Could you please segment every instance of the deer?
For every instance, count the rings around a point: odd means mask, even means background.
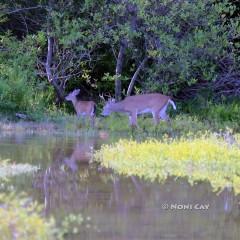
[[[78,139],[75,144],[72,148],[72,151],[70,155],[65,157],[64,158],[64,162],[68,167],[70,169],[74,172],[76,172],[77,171],[80,164],[88,164],[91,160],[93,155],[93,151],[96,145],[96,140],[94,139],[88,139],[84,140],[82,139]]]
[[[89,117],[91,121],[91,126],[94,126],[94,122],[96,109],[96,105],[94,101],[81,101],[77,99],[77,95],[80,93],[80,89],[75,89],[75,90],[69,93],[65,98],[66,101],[71,101],[73,105],[78,117]]]
[[[113,112],[118,112],[127,114],[129,117],[129,124],[133,127],[137,127],[137,119],[138,115],[147,113],[151,113],[153,117],[154,123],[156,126],[159,122],[160,118],[165,121],[170,121],[168,114],[166,112],[169,104],[171,104],[174,110],[176,110],[176,106],[171,97],[158,93],[149,93],[151,94],[146,94],[130,96],[126,97],[124,100],[117,102],[113,99],[109,99],[103,107],[102,116],[109,116]],[[105,97],[99,96],[103,99]]]

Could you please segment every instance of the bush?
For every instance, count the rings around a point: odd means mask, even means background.
[[[209,122],[209,125],[216,130],[219,129],[223,129],[227,127],[229,127],[235,130],[235,131],[239,131],[240,130],[239,126],[240,118],[240,106],[239,99],[234,99],[234,100],[230,102],[214,103],[214,102],[210,100],[206,100],[200,97],[195,98],[195,99],[182,103],[181,110],[181,111],[193,116],[194,116],[201,121],[205,121]]]
[[[145,25],[144,31],[141,35],[146,36],[144,40],[149,44],[147,49],[148,53],[152,58],[151,64],[144,71],[142,83],[147,91],[156,91],[177,93],[187,87],[200,82],[214,81],[220,71],[220,61],[224,58],[234,62],[230,55],[232,51],[231,41],[229,41],[229,33],[237,34],[237,29],[234,23],[234,19],[230,22],[226,22],[226,14],[231,15],[237,8],[228,1],[200,0],[191,1],[187,0],[177,1],[164,1],[160,3],[159,1],[141,1],[135,0],[138,6],[141,18]]]
[[[31,115],[37,112],[43,112],[43,110],[46,105],[46,100],[51,92],[50,88],[47,88],[43,83],[37,82],[37,72],[36,68],[38,49],[39,40],[37,35],[29,35],[21,41],[18,40],[9,34],[4,35],[0,35],[0,39],[3,50],[0,53],[0,106],[1,112],[10,113],[14,113],[18,111],[27,113]]]
[[[21,196],[17,196],[13,194],[8,195],[2,194],[0,196],[0,231],[1,239],[4,240],[16,239],[21,240],[56,240],[56,230],[55,225],[53,219],[46,219],[41,216],[41,207],[35,202],[28,198]]]

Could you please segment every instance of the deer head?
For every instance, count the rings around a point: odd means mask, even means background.
[[[80,93],[80,89],[75,89],[75,90],[68,94],[65,98],[65,100],[70,101],[74,101],[75,100],[77,95]]]
[[[103,110],[101,114],[103,116],[109,116],[113,111],[113,109],[112,109],[116,102],[114,98],[110,98],[105,104],[103,108]]]

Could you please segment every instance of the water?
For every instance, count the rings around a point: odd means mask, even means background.
[[[120,177],[109,170],[103,169],[96,163],[89,163],[94,149],[98,149],[105,140],[98,138],[56,136],[18,135],[0,135],[0,159],[8,158],[18,163],[29,163],[38,166],[42,169],[32,176],[24,175],[12,178],[11,182],[17,191],[25,191],[34,199],[44,205],[44,212],[46,216],[53,215],[58,223],[70,213],[81,213],[84,219],[77,235],[69,235],[66,239],[71,240],[75,239],[100,240],[124,240],[131,239],[142,240],[169,239],[186,240],[190,239],[203,240],[227,240],[240,239],[240,220],[239,197],[234,196],[231,190],[227,189],[219,195],[213,193],[209,183],[201,183],[191,186],[184,180],[169,179],[164,183],[152,183],[141,180],[136,177]]]

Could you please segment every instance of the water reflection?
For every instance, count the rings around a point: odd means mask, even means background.
[[[81,212],[85,216],[90,216],[92,220],[92,228],[82,227],[80,236],[85,237],[82,239],[239,239],[239,215],[237,203],[237,199],[234,200],[232,207],[225,213],[226,196],[233,199],[233,194],[228,192],[224,192],[218,196],[212,193],[209,185],[201,183],[193,188],[185,181],[180,181],[176,182],[170,179],[163,185],[156,183],[147,183],[135,178],[120,178],[109,173],[103,173],[96,166],[90,169],[85,166],[79,166],[79,173],[73,175],[68,172],[64,177],[64,181],[53,186],[48,182],[48,191],[46,196],[45,189],[42,189],[44,195],[47,199],[46,212],[53,213],[58,218],[69,212]],[[193,204],[209,204],[209,209],[205,210],[185,210],[163,209],[162,205],[166,203],[182,205]]]
[[[103,169],[96,164],[89,164],[93,150],[100,146],[102,140],[95,138],[61,138],[51,137],[43,139],[36,137],[15,141],[14,138],[2,140],[0,144],[0,155],[7,155],[6,147],[12,150],[12,160],[24,161],[20,156],[31,153],[31,156],[27,156],[28,160],[35,163],[40,162],[45,167],[34,176],[32,190],[24,189],[45,206],[45,215],[54,215],[58,222],[69,213],[82,213],[85,218],[85,222],[81,227],[79,235],[69,237],[68,239],[87,239],[92,240],[96,239],[117,240],[136,239],[140,240],[167,239],[195,239],[199,240],[226,239],[239,239],[240,231],[239,197],[235,197],[231,189],[227,189],[220,194],[213,193],[209,184],[201,182],[191,187],[185,180],[168,179],[165,183],[143,181],[136,177],[121,177],[108,170]],[[203,205],[209,205],[209,209],[181,209],[181,206],[194,205],[198,204]],[[170,209],[175,203],[180,209]]]
[[[69,156],[65,157],[64,159],[64,163],[74,172],[76,172],[78,169],[78,164],[87,163],[89,162],[93,154],[93,150],[95,149],[96,145],[96,139],[89,139],[86,141],[87,140],[78,139],[74,145],[73,149]]]

